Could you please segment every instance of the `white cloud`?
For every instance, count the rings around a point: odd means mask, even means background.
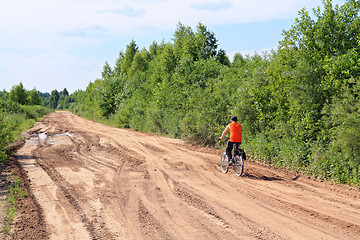
[[[100,26],[90,26],[90,27],[74,29],[69,31],[65,31],[61,33],[61,35],[66,37],[66,36],[85,37],[105,37],[109,35],[110,32],[111,31]]]
[[[68,79],[70,84],[80,81],[94,81],[100,73],[101,67],[106,60],[112,61],[109,55],[105,56],[102,49],[109,43],[114,45],[105,47],[116,53],[124,49],[128,39],[149,38],[174,31],[178,22],[194,27],[200,21],[211,29],[210,26],[264,21],[297,17],[297,11],[304,6],[310,9],[321,4],[321,0],[177,0],[81,0],[10,0],[3,0],[0,4],[0,27],[1,31],[0,46],[0,78],[1,86],[7,89],[21,80],[25,83],[29,82],[30,88],[33,82],[39,89],[46,85],[49,91]],[[164,34],[163,38],[168,39]],[[50,83],[54,84],[51,88]]]
[[[121,8],[117,8],[109,10],[100,10],[95,13],[100,14],[107,13],[118,14],[123,15],[127,17],[135,18],[144,16],[145,12],[145,10],[139,9],[135,9],[131,7],[127,6],[125,6]]]
[[[190,8],[192,8],[196,10],[202,10],[215,11],[219,11],[224,9],[228,9],[232,7],[232,3],[229,1],[222,1],[220,2],[213,2],[195,3],[190,5]]]
[[[29,1],[25,0],[14,0],[1,3],[0,18],[0,24],[2,31],[9,35],[19,36],[19,33],[31,35],[71,31],[74,29],[82,29],[94,26],[98,26],[108,29],[117,34],[126,34],[134,28],[144,25],[151,25],[161,29],[166,29],[173,28],[179,20],[180,21],[193,25],[200,21],[211,24],[239,23],[253,21],[262,21],[270,19],[289,18],[303,6],[308,5],[315,6],[321,4],[320,0],[313,1],[307,0],[271,0],[257,0],[249,1],[245,0],[239,1],[232,0],[220,1],[195,1],[191,0],[177,1],[141,1],[137,0],[129,1],[120,0],[116,1],[112,0],[98,1],[72,1],[54,0],[50,1],[42,0]],[[204,9],[211,10],[221,9],[221,14],[217,11],[200,11]]]

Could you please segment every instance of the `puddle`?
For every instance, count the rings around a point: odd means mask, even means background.
[[[38,136],[40,140],[44,140],[46,137],[46,133],[45,132],[43,133],[38,134]]]
[[[45,132],[38,134],[39,140],[41,145],[44,145],[44,142],[46,138],[47,137]]]
[[[67,132],[65,133],[57,134],[53,135],[54,137],[59,136],[66,136],[73,137],[73,135]]]
[[[26,144],[32,145],[36,145],[40,143],[42,145],[46,144],[45,143],[53,145],[56,144],[72,144],[71,138],[73,137],[73,134],[71,134],[67,132],[58,134],[50,135],[49,135],[44,132],[41,133],[32,135],[31,135],[29,139],[26,142]]]
[[[71,139],[73,135],[67,132],[65,133],[56,134],[47,137],[47,143],[50,144],[68,144],[72,144],[72,143]]]

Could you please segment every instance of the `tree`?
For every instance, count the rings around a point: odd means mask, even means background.
[[[1,91],[0,92],[0,100],[8,100],[9,96],[9,93],[7,91],[3,90]]]
[[[13,87],[10,92],[9,95],[9,97],[10,101],[18,103],[24,105],[27,103],[27,94],[25,89],[24,88],[22,83],[20,81],[20,84]]]
[[[70,98],[69,94],[66,88],[64,88],[63,91],[61,91],[57,106],[58,109],[67,109],[69,108]]]
[[[351,165],[355,168],[360,166],[360,134],[359,136],[360,128],[360,104],[359,106],[360,98],[360,79],[349,79],[354,84],[351,88],[345,87],[344,93],[341,97],[336,97],[336,101],[334,101],[332,105],[329,109],[331,113],[328,120],[331,125],[331,129],[333,138],[331,144],[331,145],[335,152],[341,152],[343,158],[348,160]]]
[[[201,23],[199,23],[196,28],[197,28],[195,35],[196,43],[197,47],[198,54],[197,52],[198,59],[204,59],[215,58],[217,54],[218,42],[218,41],[215,37],[214,33],[209,31],[206,26]]]
[[[56,89],[52,91],[51,92],[51,96],[50,94],[49,102],[50,108],[55,109],[56,109],[57,105],[58,105],[59,95],[58,91]]]
[[[116,61],[115,66],[113,72],[113,73],[115,76],[119,76],[121,73],[121,66],[124,59],[124,52],[122,51],[120,51],[119,56]]]
[[[41,102],[42,100],[38,92],[34,87],[33,89],[27,92],[28,100],[28,104],[31,105],[41,105]]]
[[[227,66],[230,66],[230,61],[226,54],[226,52],[224,50],[220,49],[217,54],[216,56],[216,60],[220,63]]]
[[[69,94],[66,88],[65,87],[61,93],[62,96],[69,96]]]
[[[137,72],[145,72],[148,68],[149,63],[151,59],[150,53],[145,49],[144,48],[141,52],[137,51],[135,55],[132,62],[131,67],[129,71],[129,75],[132,75],[136,73]]]
[[[103,67],[103,70],[101,74],[102,78],[102,79],[106,79],[112,76],[112,71],[110,66],[108,62],[106,61]]]
[[[349,52],[349,50],[358,49],[359,45],[359,38],[360,20],[359,16],[360,6],[360,1],[349,0],[342,6],[333,6],[331,0],[322,0],[324,6],[323,10],[319,7],[313,10],[315,17],[315,21],[305,8],[299,11],[299,17],[295,19],[295,24],[287,31],[283,31],[284,40],[280,41],[279,54],[282,62],[290,64],[294,68],[298,59],[303,59],[311,65],[316,65],[318,74],[324,74],[322,67],[326,60],[336,56],[340,56]]]
[[[349,84],[348,78],[360,76],[359,47],[359,38],[360,20],[359,15],[360,1],[348,0],[343,6],[333,5],[331,0],[323,0],[323,8],[313,9],[315,18],[305,9],[299,10],[299,17],[295,19],[295,24],[288,30],[283,32],[284,38],[281,42],[276,56],[276,60],[268,70],[273,80],[269,86],[272,96],[272,101],[277,109],[275,115],[278,122],[286,122],[291,126],[295,127],[296,131],[302,139],[308,139],[317,136],[313,133],[322,130],[318,123],[323,115],[322,110],[326,103],[331,103],[335,96],[341,96],[345,86]],[[319,129],[314,128],[319,125]]]
[[[151,60],[153,60],[159,52],[159,44],[158,46],[157,42],[153,41],[153,43],[149,46],[149,50],[151,58]]]
[[[181,59],[190,57],[194,60],[198,59],[195,42],[195,35],[193,31],[190,26],[185,26],[179,22],[178,24],[172,40],[173,40],[174,54],[176,58],[177,61],[180,61]]]
[[[138,50],[138,46],[136,44],[134,40],[133,40],[130,42],[131,43],[127,45],[123,61],[121,63],[121,73],[124,74],[128,74],[128,72],[129,72],[135,55]]]

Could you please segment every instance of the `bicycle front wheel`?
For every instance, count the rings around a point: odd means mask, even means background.
[[[225,153],[221,155],[220,164],[221,169],[223,173],[227,173],[229,168],[229,163],[227,158],[226,153]]]
[[[235,157],[234,169],[235,173],[237,176],[241,176],[243,174],[244,166],[244,162],[242,157],[237,155]]]

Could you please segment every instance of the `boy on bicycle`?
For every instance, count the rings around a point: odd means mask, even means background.
[[[234,144],[238,144],[238,147],[242,142],[242,129],[241,125],[237,123],[238,120],[236,116],[232,116],[231,119],[231,123],[227,125],[220,138],[220,140],[222,140],[225,134],[230,130],[230,138],[227,144],[226,153],[226,154],[228,158],[228,162],[232,157],[232,152]]]

